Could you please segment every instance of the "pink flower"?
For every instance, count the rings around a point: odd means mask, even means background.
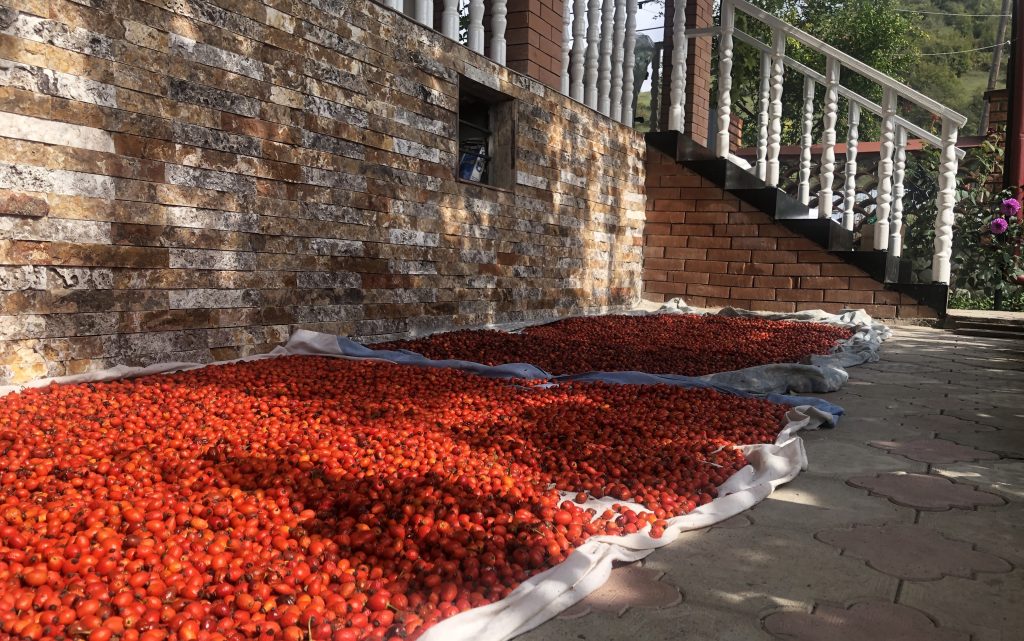
[[[1008,224],[1006,219],[1002,218],[996,218],[991,221],[990,225],[990,229],[992,233],[998,235],[1006,232],[1008,228]]]
[[[1008,217],[1017,215],[1021,208],[1021,203],[1013,198],[1002,199],[1000,210],[1003,216]]]

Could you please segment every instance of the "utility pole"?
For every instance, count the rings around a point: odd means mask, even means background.
[[[987,92],[994,90],[999,77],[1002,61],[1003,49],[1007,40],[1006,33],[1011,11],[1011,0],[1003,0],[995,47],[987,85]],[[990,108],[989,102],[985,100],[981,119],[979,123],[978,135],[984,136],[987,132],[989,122]]]

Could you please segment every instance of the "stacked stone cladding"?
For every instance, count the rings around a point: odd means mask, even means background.
[[[440,329],[589,313],[629,306],[639,299],[644,209],[643,141],[639,135],[575,103],[533,79],[512,72],[368,0],[140,0],[134,1],[4,0],[0,12],[0,384],[77,373],[123,364],[224,359],[268,351],[299,327],[371,339],[420,334]],[[516,98],[515,188],[500,190],[456,180],[458,81],[460,73]]]

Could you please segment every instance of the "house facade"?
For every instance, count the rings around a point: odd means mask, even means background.
[[[894,289],[867,264],[851,263],[809,228],[779,223],[778,214],[674,152],[675,138],[649,140],[626,124],[636,2],[472,1],[461,15],[457,2],[341,0],[151,0],[117,3],[16,0],[0,12],[0,385],[84,372],[122,364],[221,360],[269,351],[298,327],[374,340],[447,329],[613,311],[679,296],[696,305],[727,305],[778,311],[863,306],[878,317],[936,315],[920,296]],[[714,148],[711,0],[690,0],[685,25],[667,6],[662,117],[698,145]],[[672,50],[672,36],[688,45]]]

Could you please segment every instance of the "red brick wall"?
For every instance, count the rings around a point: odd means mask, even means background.
[[[507,67],[529,76],[556,90],[561,87],[561,54],[563,22],[563,0],[509,0],[507,7]]]
[[[777,224],[769,216],[725,193],[722,189],[655,150],[648,148],[646,220],[644,234],[643,299],[658,302],[681,296],[690,305],[704,307],[732,306],[755,310],[785,312],[814,309],[836,312],[844,307],[864,308],[870,315],[880,318],[934,317],[934,312],[906,295],[887,290],[865,272],[843,262],[814,243]]]
[[[1009,93],[1007,89],[1000,89],[986,92],[985,98],[989,103],[989,128],[994,130],[1003,132],[1004,138],[1008,120]]]

